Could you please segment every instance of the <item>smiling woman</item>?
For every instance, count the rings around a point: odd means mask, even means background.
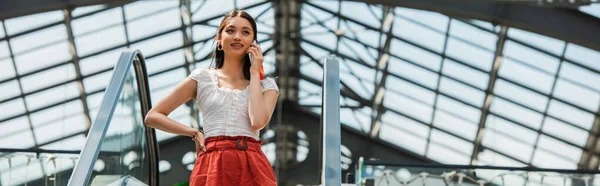
[[[264,79],[262,75],[263,54],[261,50],[256,43],[256,24],[253,18],[245,11],[235,10],[225,15],[218,29],[216,36],[217,43],[213,55],[213,68],[205,69],[196,69],[185,79],[166,97],[150,110],[145,120],[148,126],[174,134],[191,136],[196,145],[197,157],[193,170],[190,176],[190,185],[196,186],[211,185],[276,185],[276,178],[269,162],[261,149],[261,143],[259,133],[269,122],[273,113],[278,95],[278,87],[272,78]],[[194,99],[200,109],[204,131],[188,127],[167,117],[172,111],[190,99]]]

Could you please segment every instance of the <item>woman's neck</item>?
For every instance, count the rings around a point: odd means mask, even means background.
[[[243,58],[239,58],[225,55],[224,57],[224,61],[223,65],[220,69],[221,73],[226,76],[233,79],[245,79],[244,76],[242,69],[243,71]]]

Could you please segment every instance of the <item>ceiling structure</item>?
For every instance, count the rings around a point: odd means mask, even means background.
[[[27,162],[29,157],[11,153],[15,151],[76,153],[83,145],[87,131],[96,115],[113,66],[124,48],[138,48],[146,56],[153,102],[159,101],[195,68],[207,68],[210,64],[216,30],[223,14],[233,9],[244,9],[256,18],[259,32],[258,39],[265,54],[265,70],[268,75],[277,76],[281,91],[281,103],[295,103],[305,112],[320,113],[322,82],[322,59],[329,55],[339,56],[342,82],[341,119],[345,127],[368,136],[373,140],[392,144],[413,154],[439,163],[509,166],[529,166],[566,169],[598,169],[600,153],[597,141],[600,134],[600,83],[600,29],[600,5],[576,1],[585,5],[578,8],[563,8],[497,1],[399,1],[377,0],[351,1],[195,1],[51,0],[37,0],[38,6],[30,6],[34,2],[1,3],[0,60],[0,115],[0,185],[18,184],[72,167],[74,155],[60,156],[55,167],[42,160]],[[170,116],[179,122],[191,125],[199,124],[197,110],[191,103],[174,111]],[[174,135],[157,131],[159,141],[171,139]],[[32,169],[32,175],[21,176]]]

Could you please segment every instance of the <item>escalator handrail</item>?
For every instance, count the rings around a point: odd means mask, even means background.
[[[80,154],[79,159],[72,172],[68,185],[71,186],[83,186],[88,184],[95,163],[98,157],[102,143],[117,105],[128,75],[130,68],[133,66],[136,76],[136,81],[138,89],[142,118],[145,118],[146,114],[151,108],[150,92],[148,84],[148,77],[145,65],[145,60],[141,52],[136,49],[127,49],[121,55],[117,64],[114,69],[111,79],[107,87],[97,116],[90,129],[83,149]],[[150,166],[148,171],[149,185],[154,186],[158,185],[158,149],[154,129],[144,125],[149,161]]]

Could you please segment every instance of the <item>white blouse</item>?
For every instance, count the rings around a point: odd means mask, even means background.
[[[195,102],[199,106],[202,119],[203,128],[206,138],[217,136],[247,136],[259,139],[259,130],[252,130],[248,110],[248,86],[243,90],[231,89],[218,86],[218,79],[215,69],[211,68],[209,69],[196,69],[187,77],[197,81],[197,92]],[[262,92],[269,90],[274,90],[279,91],[278,87],[273,78],[265,78],[261,83]]]

